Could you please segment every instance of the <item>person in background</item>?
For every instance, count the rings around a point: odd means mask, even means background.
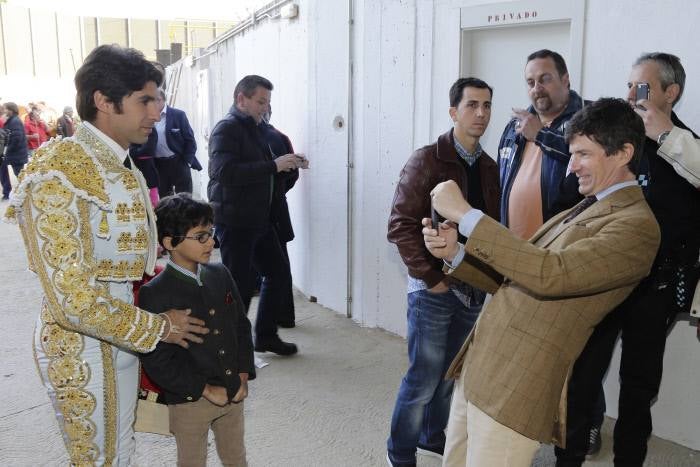
[[[5,144],[4,153],[0,167],[0,181],[2,185],[2,199],[7,200],[12,189],[8,168],[11,167],[15,176],[19,176],[20,172],[28,160],[27,140],[25,134],[25,127],[19,119],[19,109],[16,103],[12,102],[6,102],[3,106],[5,116],[5,120],[3,129],[5,133]]]
[[[165,91],[161,88],[158,92],[157,104],[160,110],[160,119],[156,122],[152,138],[147,141],[148,147],[143,148],[144,154],[154,156],[155,164],[158,172],[159,196],[162,197],[181,192],[192,193],[192,180],[191,169],[201,171],[202,167],[196,156],[197,146],[192,128],[184,111],[167,105]]]
[[[408,270],[408,291],[407,330],[409,367],[401,382],[395,403],[387,446],[387,459],[392,466],[416,466],[416,454],[440,457],[446,449],[445,440],[453,381],[444,379],[445,372],[476,321],[485,298],[483,291],[450,279],[443,273],[443,263],[432,256],[425,246],[420,231],[421,219],[431,215],[430,191],[437,183],[447,180],[455,180],[462,194],[475,206],[484,210],[497,220],[499,216],[499,189],[497,164],[482,148],[479,141],[490,121],[492,97],[492,88],[482,80],[471,77],[458,79],[449,90],[449,115],[454,125],[433,143],[415,151],[403,167],[397,184],[388,225],[387,239],[396,245],[400,255]]]
[[[126,167],[131,167],[131,161],[140,170],[146,182],[149,192],[150,201],[153,207],[157,206],[160,198],[159,191],[160,182],[158,170],[156,166],[154,154],[158,136],[155,130],[149,136],[147,141],[143,144],[131,144],[129,148],[129,157],[124,162]]]
[[[57,135],[64,137],[69,137],[73,136],[75,129],[75,123],[73,119],[73,109],[69,106],[64,107],[62,116],[57,119]]]
[[[294,170],[304,165],[304,159],[296,154],[287,154],[274,159],[262,132],[263,115],[268,112],[273,84],[265,78],[257,75],[247,75],[239,81],[234,90],[234,102],[228,114],[214,126],[209,142],[209,177],[208,196],[215,212],[215,231],[219,241],[223,263],[228,267],[240,291],[245,307],[249,307],[252,298],[256,271],[264,278],[261,289],[255,326],[255,350],[261,352],[271,351],[280,355],[292,355],[298,352],[297,346],[280,338],[276,321],[278,310],[288,294],[288,266],[275,226],[275,194],[283,192],[278,186],[281,182],[280,173]]]
[[[289,212],[286,194],[295,184],[299,177],[299,169],[294,169],[286,172],[280,172],[277,177],[279,182],[275,184],[275,192],[273,196],[272,216],[275,220],[274,223],[285,259],[286,281],[284,294],[279,307],[276,319],[277,325],[284,328],[295,328],[295,310],[293,296],[293,287],[287,244],[294,239],[294,232]],[[274,159],[289,154],[295,154],[289,138],[269,123],[272,114],[271,105],[267,113],[263,116],[263,120],[260,124],[262,134]],[[309,167],[308,159],[302,154],[297,154],[304,159],[299,168],[305,169]],[[262,284],[258,284],[258,291]]]
[[[35,104],[29,103],[30,111],[25,118],[24,126],[27,142],[27,146],[29,150],[29,156],[31,157],[35,150],[48,140],[49,129],[45,122],[41,118],[41,109]]]
[[[575,91],[571,90],[567,66],[562,56],[546,48],[529,54],[525,65],[524,76],[531,105],[528,109],[513,109],[513,117],[504,130],[499,144],[498,157],[501,191],[501,222],[523,239],[528,239],[541,225],[563,209],[567,209],[581,200],[575,177],[571,173],[567,178],[567,167],[570,159],[569,146],[564,136],[566,125],[573,115],[582,108],[584,101]]]
[[[566,449],[556,448],[557,467],[579,467],[584,461],[589,429],[600,416],[596,409],[604,375],[608,369],[619,334],[622,348],[619,372],[620,385],[618,418],[615,424],[613,452],[615,465],[641,467],[646,457],[648,439],[652,432],[651,407],[658,394],[662,379],[664,354],[667,335],[679,312],[688,312],[698,278],[698,257],[700,253],[700,193],[696,186],[699,173],[692,173],[691,165],[679,173],[669,152],[677,152],[679,148],[676,142],[682,131],[696,139],[697,135],[680,120],[673,110],[683,94],[686,78],[685,71],[678,57],[669,53],[656,52],[642,54],[633,64],[628,80],[628,102],[643,119],[645,135],[637,179],[647,201],[661,229],[661,243],[650,273],[620,306],[599,323],[576,362],[571,375],[567,404],[568,418]],[[640,85],[648,89],[648,98],[638,100],[636,88]]]

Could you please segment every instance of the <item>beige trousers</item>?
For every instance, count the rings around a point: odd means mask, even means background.
[[[532,460],[540,446],[539,442],[528,438],[513,430],[499,423],[472,404],[464,399],[463,376],[458,379],[454,390],[449,417],[446,442],[443,463],[443,467],[530,467]]]
[[[244,430],[243,403],[235,404],[229,404],[223,407],[216,406],[203,397],[196,401],[179,404],[169,405],[169,415],[170,429],[176,440],[178,455],[178,467],[206,467],[207,443],[209,428],[214,432],[217,452],[223,465],[234,467],[247,467],[244,439]]]

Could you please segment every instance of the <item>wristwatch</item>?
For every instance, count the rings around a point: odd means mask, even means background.
[[[657,139],[657,143],[660,147],[664,142],[666,138],[667,138],[670,133],[670,131],[665,131],[661,133],[660,133]]]

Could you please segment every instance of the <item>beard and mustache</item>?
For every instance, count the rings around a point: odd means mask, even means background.
[[[540,92],[533,97],[533,105],[538,112],[546,112],[552,110],[553,104],[551,97],[548,93],[544,92]]]

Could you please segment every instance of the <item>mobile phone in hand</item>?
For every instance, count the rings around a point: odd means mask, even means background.
[[[650,96],[649,85],[648,83],[637,83],[635,87],[635,102],[642,100],[648,100]],[[646,110],[641,106],[637,106],[644,110]]]
[[[432,228],[436,230],[437,230],[439,236],[439,224],[444,220],[432,206],[431,205],[431,210]]]

